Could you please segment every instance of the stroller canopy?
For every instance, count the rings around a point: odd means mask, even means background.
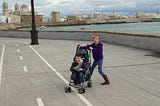
[[[85,49],[79,48],[81,49],[77,49],[76,54],[78,54],[82,55],[82,57],[85,63],[86,61],[86,64],[89,60],[89,56],[88,51],[89,50]],[[75,58],[74,59],[75,61]]]

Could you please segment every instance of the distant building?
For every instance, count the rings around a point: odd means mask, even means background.
[[[21,12],[22,14],[25,13],[29,12],[29,8],[26,4],[22,4],[24,5],[21,5],[20,10],[21,8]]]
[[[8,4],[5,0],[2,4],[3,10],[2,9],[3,13],[0,17],[0,22],[3,23],[19,23],[21,21],[21,17],[15,14],[12,10],[8,8]],[[16,4],[16,6],[17,6],[17,5]]]
[[[60,21],[63,22],[67,21],[67,17],[62,17],[61,16]]]
[[[60,12],[52,11],[51,16],[52,14],[52,22],[59,22],[60,20]]]
[[[160,18],[160,14],[156,13],[148,13],[144,16],[154,19],[155,18]]]
[[[136,15],[137,18],[144,19],[159,19],[160,17],[160,12],[154,13],[145,13],[141,11],[138,11]]]
[[[160,18],[160,11],[159,11],[155,14],[157,14],[157,18]]]
[[[5,0],[2,5],[3,9],[3,15],[6,16],[6,21],[7,19],[6,23],[16,23],[25,22],[29,23],[27,22],[31,23],[31,16],[32,18],[31,14],[31,10],[29,10],[29,7],[25,4],[24,4],[20,6],[16,3],[14,6],[14,10],[9,9],[8,6],[8,4]],[[35,12],[36,22],[38,23],[42,22],[43,18],[43,15],[38,14],[38,12]]]
[[[76,21],[80,21],[80,18],[77,16],[68,16],[67,21],[70,22]]]
[[[21,13],[20,12],[20,8],[18,4],[16,2],[15,6],[14,15],[20,15]]]
[[[6,23],[20,23],[21,21],[21,17],[16,15],[9,15],[11,16],[6,16]]]
[[[32,15],[31,14],[29,15],[21,15],[21,22],[24,23],[31,23],[32,21]],[[43,20],[43,15],[35,15],[36,21],[35,19],[36,23],[41,23]]]
[[[155,18],[160,18],[160,11],[157,12],[153,14],[155,14]]]
[[[15,15],[10,15],[9,18],[8,23],[20,23],[21,21],[21,16]]]
[[[100,21],[107,20],[109,19],[108,15],[100,13],[95,13],[91,15],[91,19]]]
[[[9,15],[9,13],[8,4],[5,0],[2,5],[3,9],[3,15]]]
[[[84,21],[85,20],[90,19],[90,16],[82,14],[78,15],[78,16],[80,20],[80,21]]]
[[[145,18],[145,13],[143,11],[139,11],[136,13],[136,17],[139,18]]]
[[[22,10],[20,15],[21,17],[21,22],[24,23],[31,23],[32,21],[32,15],[30,10],[24,5],[22,7],[21,5],[21,10]],[[43,15],[39,14],[36,12],[35,13],[35,17],[36,21],[35,19],[36,23],[41,23],[43,20]]]
[[[6,21],[7,17],[3,15],[0,15],[0,25],[2,23],[6,23],[7,19]]]
[[[42,22],[51,22],[51,20],[52,22],[51,17],[43,16]]]

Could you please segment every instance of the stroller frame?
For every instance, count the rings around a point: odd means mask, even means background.
[[[67,93],[71,92],[71,89],[72,87],[78,89],[78,93],[82,94],[85,93],[85,87],[87,86],[89,88],[93,87],[92,86],[91,79],[90,81],[91,73],[90,75],[91,61],[91,50],[83,49],[87,54],[84,55],[87,57],[83,58],[82,58],[86,63],[87,68],[85,72],[84,79],[83,77],[83,81],[79,86],[75,86],[73,81],[70,77],[69,85],[66,87],[65,88],[65,93]],[[82,49],[78,48],[81,46],[79,44],[76,49],[76,52],[73,60],[75,60],[76,53],[77,54],[82,54],[79,52],[83,52],[81,51]]]

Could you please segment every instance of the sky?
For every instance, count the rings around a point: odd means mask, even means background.
[[[132,14],[132,15],[136,14],[136,11],[153,12],[155,12],[160,11],[160,0],[34,0],[35,2],[35,10],[40,13],[45,15],[48,16],[50,15],[51,11],[60,11],[61,13],[61,15],[66,15],[85,14],[90,14],[94,12],[103,13],[112,13],[114,9],[115,13],[124,14]],[[10,9],[14,9],[14,4],[17,3],[21,5],[22,4],[26,4],[30,6],[30,0],[6,0],[8,3]],[[4,0],[0,0],[0,13],[2,13],[2,4]]]

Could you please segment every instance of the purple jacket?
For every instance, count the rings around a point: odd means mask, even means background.
[[[103,44],[101,42],[96,45],[95,43],[93,43],[90,45],[84,46],[79,47],[81,48],[86,49],[90,49],[88,48],[91,47],[93,48],[92,52],[94,60],[98,61],[99,60],[103,59]]]

